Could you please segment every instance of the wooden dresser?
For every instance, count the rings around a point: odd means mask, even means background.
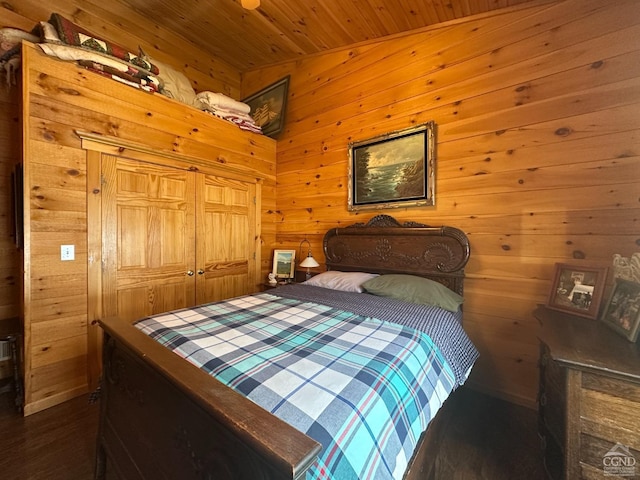
[[[539,415],[539,431],[542,441],[545,465],[550,479],[602,479],[605,473],[629,472],[633,474],[614,478],[640,478],[640,346],[629,342],[599,322],[558,312],[539,306],[534,313],[541,324],[540,335],[540,383],[538,399]]]

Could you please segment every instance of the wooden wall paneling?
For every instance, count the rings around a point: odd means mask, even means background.
[[[582,163],[601,161],[610,162],[610,167],[615,167],[618,161],[627,157],[635,157],[634,151],[640,151],[640,138],[637,131],[629,130],[617,133],[598,135],[597,129],[590,130],[591,135],[580,135],[573,132],[575,116],[570,125],[564,132],[566,139],[551,143],[551,138],[539,135],[539,145],[526,146],[519,148],[486,152],[476,151],[456,156],[454,148],[457,144],[444,144],[438,153],[439,166],[439,180],[449,182],[466,182],[480,175],[492,174],[498,175],[516,171],[521,174],[531,176],[541,168],[560,166],[571,167],[570,157],[578,158]],[[537,157],[537,169],[523,168],[520,158]],[[463,184],[450,186],[452,190],[467,187]],[[589,116],[587,120],[595,121],[599,117]],[[472,142],[468,142],[471,148]]]
[[[65,72],[52,73],[38,80],[33,89],[34,116],[68,125],[77,125],[79,115],[86,130],[96,130],[114,136],[133,141],[143,138],[166,151],[179,153],[189,157],[210,159],[227,168],[247,172],[256,172],[262,176],[274,178],[275,158],[273,151],[273,140],[260,135],[251,135],[224,121],[192,108],[176,109],[189,112],[181,118],[171,112],[182,105],[158,95],[126,96],[121,100],[114,96],[118,83],[78,70],[75,72],[82,76],[81,84],[72,89],[66,88]],[[61,68],[70,66],[43,57],[44,68],[51,66]],[[228,139],[228,147],[222,149],[213,139],[223,136]],[[264,161],[253,167],[253,160],[256,156],[267,159],[273,159],[273,163]],[[119,117],[114,119],[111,113],[117,108]],[[56,133],[44,131],[43,135],[51,137]],[[132,93],[143,93],[132,89]]]
[[[378,212],[347,212],[348,143],[429,120],[437,123],[436,207],[384,211],[402,219],[457,226],[469,235],[473,255],[467,269],[465,317],[474,340],[481,344],[482,356],[470,383],[496,395],[533,407],[537,390],[535,320],[530,313],[537,303],[546,302],[555,261],[609,265],[614,252],[629,255],[637,250],[638,186],[640,76],[637,67],[640,51],[640,3],[628,1],[619,2],[569,0],[448,26],[433,32],[419,32],[414,35],[327,53],[288,64],[291,77],[288,120],[278,144],[277,244],[293,248],[308,234],[315,254],[320,256],[322,233],[331,227],[366,220]],[[288,69],[283,65],[243,73],[243,86],[276,79]]]
[[[87,341],[87,314],[86,271],[87,259],[86,236],[86,173],[82,152],[61,150],[46,143],[30,140],[24,169],[29,171],[28,180],[25,174],[25,193],[30,195],[30,206],[36,210],[45,209],[51,212],[50,222],[55,225],[57,211],[73,211],[84,217],[85,229],[67,231],[51,228],[41,232],[35,227],[30,228],[29,243],[29,267],[25,285],[29,282],[28,288],[33,291],[34,283],[31,279],[48,279],[49,284],[56,284],[58,276],[64,276],[68,288],[64,291],[55,288],[53,292],[41,291],[37,298],[31,296],[29,303],[29,315],[25,314],[25,323],[29,321],[29,346],[24,352],[30,361],[24,374],[34,381],[25,402],[25,415],[60,402],[87,390],[86,376],[80,383],[74,384],[72,378],[61,382],[67,386],[67,390],[59,390],[55,384],[43,382],[41,388],[36,388],[37,380],[41,375],[51,375],[55,369],[74,364],[74,373],[78,364],[86,365]],[[50,329],[38,327],[40,323],[55,321],[60,318],[66,318],[66,337],[53,340],[43,336]],[[75,245],[75,262],[60,262],[60,247],[63,243]]]
[[[103,290],[102,279],[103,275],[102,238],[103,233],[102,218],[102,156],[98,151],[86,151],[86,162],[87,180],[86,185],[87,207],[87,328],[86,338],[88,365],[87,375],[90,391],[98,388],[102,365],[102,330],[97,323],[103,314]]]
[[[632,79],[603,87],[588,89],[574,95],[568,95],[544,102],[517,107],[509,111],[493,112],[443,126],[438,132],[441,142],[455,141],[460,138],[485,134],[491,132],[502,132],[510,128],[519,128],[545,120],[551,120],[578,115],[609,108],[622,107],[635,104],[634,98],[637,98],[638,90],[636,79]]]
[[[355,75],[357,71],[364,74],[360,83],[366,83],[367,88],[362,91],[378,92],[380,88],[374,85],[386,82],[384,78],[377,75],[371,75],[371,68],[375,69],[376,59],[366,54],[372,50],[384,50],[383,54],[390,60],[390,72],[406,67],[410,63],[421,63],[424,73],[440,70],[447,62],[446,54],[449,49],[457,47],[464,49],[469,35],[479,31],[486,33],[501,27],[501,23],[490,17],[478,16],[474,23],[462,22],[456,25],[437,25],[431,28],[419,30],[413,35],[402,35],[393,38],[394,42],[371,42],[352,45],[348,50],[335,50],[321,56],[310,56],[296,62],[299,68],[306,76],[296,89],[302,95],[315,91],[315,95],[306,97],[311,104],[318,102],[320,108],[324,101],[334,99],[336,94],[347,93],[346,98],[355,98],[351,93],[353,82],[348,81],[345,92],[338,90],[333,83],[337,80]],[[261,70],[271,77],[273,68],[283,70],[282,65]],[[248,85],[252,85],[250,75],[243,79],[243,89]],[[399,88],[403,81],[391,85],[387,80],[386,88]],[[326,96],[318,95],[324,86],[335,91],[328,91]],[[516,14],[522,17],[530,15],[530,10],[524,10]],[[526,33],[516,27],[512,33],[519,34]],[[406,78],[404,82],[406,88],[413,79]],[[297,105],[293,105],[290,110],[295,115]],[[312,74],[306,72],[309,65],[313,68]],[[326,109],[334,107],[330,103]],[[306,105],[301,106],[307,111]]]
[[[638,157],[613,158],[600,161],[570,165],[562,164],[546,167],[532,167],[520,170],[501,172],[493,172],[487,169],[466,172],[458,176],[447,177],[443,175],[438,178],[439,198],[456,198],[456,192],[473,190],[473,194],[478,196],[497,193],[508,194],[515,192],[545,190],[551,188],[595,187],[619,183],[620,178],[632,178],[637,169]],[[324,180],[304,183],[304,192],[283,188],[281,193],[282,203],[293,207],[308,199],[328,191],[337,192],[330,196],[324,197],[325,202],[336,201],[333,197],[341,197],[347,189],[343,178]],[[584,206],[597,209],[598,204]]]
[[[23,327],[23,347],[24,351],[22,368],[24,393],[24,411],[27,415],[29,405],[34,401],[33,394],[35,383],[31,374],[32,360],[30,353],[32,346],[32,312],[31,303],[33,298],[31,293],[35,286],[31,281],[31,223],[25,220],[30,216],[32,210],[30,185],[31,179],[31,169],[27,161],[31,152],[31,142],[28,128],[30,121],[30,109],[28,87],[31,82],[30,72],[23,68],[21,78],[21,100],[20,105],[22,113],[21,120],[21,146],[23,169],[23,240],[24,238],[22,265],[23,269],[21,310]],[[47,298],[43,294],[41,298]],[[39,210],[34,207],[34,211]]]
[[[33,20],[26,17],[22,14],[15,11],[15,7],[8,3],[7,3],[2,6],[3,22],[3,26],[9,26],[15,28],[21,29],[27,31],[31,31],[35,24]]]
[[[593,209],[621,209],[636,208],[637,202],[637,193],[634,189],[635,182],[624,182],[614,189],[607,185],[597,186],[562,188],[553,191],[553,196],[541,196],[540,191],[532,190],[526,190],[492,194],[466,195],[462,198],[454,193],[446,195],[436,193],[437,211],[447,216],[472,216],[481,211],[489,215],[512,215],[514,202],[528,214],[552,210],[561,204],[571,203],[576,195],[580,194],[580,198],[585,198],[585,202],[579,205],[578,212]],[[332,195],[328,193],[323,195],[323,205],[305,206],[301,201],[314,202],[314,195],[300,196],[296,205],[279,206],[284,221],[300,222],[306,220],[327,222],[335,218],[331,212],[326,210],[326,206],[335,207],[346,204],[346,192]],[[569,218],[571,214],[567,213],[565,217]]]
[[[75,336],[48,342],[35,346],[32,364],[33,369],[37,369],[51,364],[57,362],[71,358],[74,358],[82,354],[86,355],[87,347],[86,336]]]
[[[475,367],[474,377],[482,376],[482,381],[472,381],[472,387],[495,396],[497,392],[508,392],[512,390],[514,384],[520,385],[520,390],[517,396],[503,393],[501,395],[513,401],[528,395],[535,397],[537,393],[536,380],[539,374],[537,363],[537,358],[534,354],[536,343],[523,343],[522,337],[535,339],[535,333],[524,331],[513,325],[506,325],[503,330],[491,330],[487,331],[482,322],[493,321],[493,319],[480,316],[477,320],[473,320],[474,315],[470,314],[471,320],[466,328],[481,354]],[[501,371],[499,375],[494,375],[497,370]]]
[[[287,130],[297,134],[298,129],[314,129],[301,138],[314,143],[316,134],[324,134],[325,150],[332,145],[329,140],[337,136],[341,144],[340,132],[354,128],[377,129],[353,139],[359,139],[399,128],[398,120],[404,112],[416,114],[415,104],[423,97],[423,105],[419,113],[425,121],[432,117],[439,118],[443,112],[430,110],[438,107],[457,112],[466,101],[465,96],[470,93],[474,96],[493,90],[503,81],[505,86],[522,87],[516,83],[531,81],[531,74],[543,77],[559,70],[559,65],[589,66],[603,60],[603,46],[618,45],[616,52],[627,52],[634,45],[629,40],[638,36],[632,32],[612,24],[609,13],[605,10],[599,10],[598,22],[604,22],[611,34],[611,42],[600,41],[599,48],[593,48],[593,42],[579,43],[590,29],[584,27],[582,35],[565,35],[562,26],[577,14],[560,17],[553,24],[562,34],[544,30],[521,45],[513,41],[513,36],[522,25],[517,22],[506,22],[497,32],[503,36],[498,46],[491,44],[484,48],[482,31],[472,33],[473,43],[488,51],[479,54],[468,48],[469,39],[453,52],[462,58],[443,63],[438,47],[425,42],[423,49],[433,53],[432,68],[423,68],[418,77],[408,71],[416,64],[413,58],[402,60],[404,68],[372,69],[356,83],[345,81],[343,86],[337,81],[326,84],[336,89],[336,94],[324,94],[321,88],[311,98],[325,100],[321,111],[331,111],[340,105],[342,114],[337,126],[304,102],[299,104],[300,94],[292,96],[289,108],[295,112],[296,105],[303,105],[307,113],[306,121],[288,122]],[[350,125],[351,122],[361,122],[358,112],[372,112],[377,109],[380,116],[367,125]],[[297,136],[282,145],[283,152],[296,145]],[[530,16],[527,23],[535,25],[540,16]],[[509,66],[524,63],[515,73]],[[382,85],[372,85],[375,79],[381,79]],[[521,55],[523,49],[531,53],[526,57]],[[627,3],[630,16],[634,5]],[[485,108],[490,111],[492,103],[487,101]],[[340,78],[340,73],[332,72],[335,78]],[[389,48],[382,44],[386,54]],[[607,19],[599,18],[607,13]],[[325,126],[326,132],[322,130],[319,126]],[[305,77],[315,76],[314,72]]]
[[[625,209],[621,211],[615,210],[596,209],[577,212],[573,212],[569,218],[566,213],[558,212],[526,212],[517,214],[477,216],[469,216],[445,215],[437,218],[449,224],[460,225],[464,231],[472,231],[476,234],[487,233],[499,234],[507,231],[517,225],[519,234],[524,235],[536,234],[541,231],[549,231],[561,225],[566,235],[607,235],[614,229],[620,235],[633,235],[637,233],[637,228],[634,221],[627,221],[631,218],[638,219],[640,214],[640,209]],[[289,235],[294,235],[302,229],[307,229],[308,233],[320,235],[337,224],[335,220],[328,219],[323,221],[315,221],[311,227],[306,220],[298,222],[290,221],[279,224],[279,237],[285,238]],[[500,267],[501,256],[492,258],[490,264],[477,263],[478,268],[492,269]],[[524,265],[529,269],[529,263],[525,261]],[[505,257],[507,262],[511,263],[510,259]],[[475,262],[475,258],[471,258],[470,262]],[[346,223],[338,219],[338,223]]]
[[[72,358],[66,359],[40,367],[37,373],[32,375],[30,385],[31,396],[36,401],[29,404],[29,409],[25,404],[25,416],[58,404],[67,399],[76,397],[87,392],[86,382],[87,374],[87,367],[86,356],[77,355]],[[78,348],[83,348],[81,343]]]

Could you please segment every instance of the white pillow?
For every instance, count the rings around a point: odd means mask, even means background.
[[[168,65],[153,59],[152,62],[158,67],[159,71],[158,77],[163,84],[159,92],[168,97],[190,106],[197,106],[196,95],[189,80],[185,74]]]
[[[363,272],[350,272],[328,271],[319,274],[304,282],[302,284],[349,292],[355,292],[360,293],[364,292],[363,283],[379,275],[375,274]]]

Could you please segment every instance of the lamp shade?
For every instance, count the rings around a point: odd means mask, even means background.
[[[314,256],[309,255],[300,263],[300,267],[307,268],[313,268],[318,267],[320,266],[318,262],[312,257]]]

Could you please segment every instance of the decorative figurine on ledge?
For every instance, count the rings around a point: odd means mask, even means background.
[[[268,276],[268,283],[275,286],[277,283],[276,277],[274,273],[269,273]]]

